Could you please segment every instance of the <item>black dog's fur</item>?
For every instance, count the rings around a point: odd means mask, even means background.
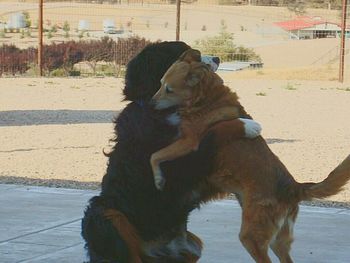
[[[110,222],[102,215],[107,208],[114,208],[124,213],[135,227],[143,240],[148,241],[163,237],[172,237],[186,225],[189,213],[197,206],[199,201],[191,199],[191,192],[202,178],[209,175],[212,167],[211,158],[214,153],[210,136],[204,139],[198,151],[180,159],[161,165],[167,180],[167,185],[163,192],[157,191],[154,185],[153,177],[149,162],[152,153],[169,144],[178,131],[167,124],[165,117],[176,109],[171,109],[164,112],[154,111],[148,105],[149,100],[160,87],[160,80],[165,72],[189,46],[182,42],[163,42],[149,45],[130,61],[127,67],[125,86],[124,91],[125,99],[131,101],[118,117],[115,122],[115,130],[116,136],[114,149],[108,155],[109,159],[107,171],[102,182],[102,190],[99,196],[93,197],[90,201],[82,221],[82,232],[91,262],[105,262],[128,263],[128,251],[126,245]],[[182,259],[174,259],[170,257],[163,257],[153,262],[186,262]]]

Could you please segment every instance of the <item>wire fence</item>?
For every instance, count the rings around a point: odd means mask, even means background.
[[[184,0],[181,2],[180,39],[207,54],[219,56],[223,62],[220,69],[236,73],[237,77],[248,78],[290,78],[332,80],[338,79],[341,45],[341,20],[342,0],[283,1],[265,0]],[[43,64],[44,74],[48,76],[87,75],[104,75],[119,76],[123,74],[124,67],[128,60],[148,43],[155,41],[175,40],[177,24],[176,15],[176,0],[112,0],[50,1],[46,0],[43,9]],[[39,10],[38,0],[5,1],[0,0],[0,76],[33,75],[38,73],[37,61]],[[349,20],[346,26],[344,57],[345,64],[350,62],[349,47],[350,25]],[[345,67],[345,77],[350,73],[349,69]],[[349,6],[346,15],[349,19]]]

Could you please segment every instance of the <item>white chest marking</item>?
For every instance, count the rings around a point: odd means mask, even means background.
[[[167,120],[170,125],[177,126],[180,124],[181,120],[181,119],[178,113],[174,113],[170,114],[167,118]]]

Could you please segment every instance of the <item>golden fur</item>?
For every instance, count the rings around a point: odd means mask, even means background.
[[[175,142],[160,150],[152,154],[151,159],[151,163],[157,188],[162,190],[165,180],[163,177],[159,166],[161,162],[175,159],[197,149],[201,140],[211,126],[220,121],[237,119],[239,116],[239,110],[240,106],[236,93],[231,92],[229,88],[224,85],[222,79],[216,74],[210,71],[207,65],[200,62],[200,53],[195,50],[189,50],[184,53],[177,62],[172,65],[165,74],[161,81],[162,85],[159,91],[154,95],[153,100],[156,105],[156,108],[160,109],[174,105],[178,105],[182,106],[179,112],[180,121],[180,135]],[[246,136],[243,123],[238,120],[230,124],[237,124],[236,133],[230,136],[242,137]]]
[[[178,76],[165,76],[163,80],[174,79],[182,85],[181,80],[191,81],[195,88],[190,92],[183,92],[182,100],[172,98],[171,102],[176,103],[180,106],[180,114],[182,118],[181,129],[187,128],[193,128],[198,136],[192,146],[193,150],[204,132],[213,132],[215,136],[215,144],[218,149],[215,158],[214,172],[196,189],[203,202],[220,197],[229,193],[235,193],[242,207],[242,223],[239,237],[244,246],[257,263],[271,263],[267,249],[270,247],[282,263],[293,263],[289,253],[293,239],[293,228],[298,212],[298,205],[300,201],[316,198],[324,198],[338,193],[350,178],[350,155],[320,183],[297,183],[282,162],[275,156],[261,136],[252,140],[237,139],[236,134],[241,132],[238,125],[232,121],[219,122],[207,131],[208,125],[212,123],[205,118],[207,114],[216,110],[226,103],[226,97],[230,102],[234,101],[240,113],[245,113],[243,108],[238,103],[236,94],[232,94],[227,87],[222,84],[216,74],[209,71],[202,70],[202,64],[189,60],[180,62],[181,68],[177,69]],[[204,74],[196,74],[200,71]]]
[[[293,228],[297,215],[299,202],[303,200],[310,200],[314,198],[324,198],[338,193],[350,178],[350,155],[336,169],[331,172],[325,180],[319,183],[297,183],[279,159],[275,156],[261,137],[250,141],[237,140],[229,142],[225,136],[232,128],[227,125],[221,123],[212,128],[224,136],[216,136],[216,144],[219,149],[215,159],[216,165],[214,173],[202,185],[198,190],[205,196],[204,201],[216,198],[218,193],[235,193],[241,203],[243,215],[240,236],[240,240],[256,262],[267,263],[271,262],[267,253],[269,246],[282,262],[293,263],[289,253],[293,239]]]

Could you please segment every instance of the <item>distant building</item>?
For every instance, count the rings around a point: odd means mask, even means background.
[[[341,28],[339,24],[323,20],[321,17],[313,17],[306,16],[302,17],[298,17],[297,19],[279,22],[273,23],[277,26],[290,33],[290,39],[307,39],[328,38],[335,38],[340,36],[341,32]],[[350,33],[350,29],[348,26],[346,31],[347,37]]]

